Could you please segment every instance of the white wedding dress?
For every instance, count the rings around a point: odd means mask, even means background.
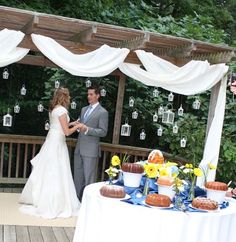
[[[40,152],[30,161],[33,167],[31,174],[22,192],[19,202],[25,204],[20,207],[21,212],[46,218],[51,218],[61,217],[65,218],[78,215],[80,204],[77,197],[71,171],[68,150],[65,140],[65,136],[62,129],[59,119],[60,116],[66,113],[68,121],[69,123],[69,117],[65,108],[61,106],[57,106],[49,115],[50,121],[50,128],[45,141],[41,148]]]

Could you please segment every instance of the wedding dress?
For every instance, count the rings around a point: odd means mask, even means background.
[[[79,201],[77,197],[71,171],[68,149],[65,140],[65,136],[59,120],[60,116],[66,113],[68,122],[69,122],[69,117],[65,108],[61,106],[56,106],[49,115],[50,121],[50,129],[47,135],[46,139],[39,152],[31,161],[32,166],[33,166],[31,174],[22,192],[20,199],[20,203],[26,204],[20,207],[21,212],[46,218],[67,217],[76,216],[78,212],[80,205]]]

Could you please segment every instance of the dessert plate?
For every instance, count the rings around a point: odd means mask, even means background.
[[[121,198],[116,198],[108,197],[104,196],[99,193],[99,196],[102,198],[110,199],[117,200],[129,199],[131,196],[127,194],[126,193],[125,197]]]
[[[211,210],[204,209],[193,207],[192,204],[189,204],[189,207],[195,210],[203,211],[208,212],[219,212],[220,210],[219,206],[217,209]]]
[[[167,207],[153,206],[148,204],[144,201],[142,203],[147,206],[152,208],[161,209],[168,209],[173,208],[174,205],[173,204],[169,204],[171,205]]]

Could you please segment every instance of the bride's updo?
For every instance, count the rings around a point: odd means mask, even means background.
[[[70,99],[69,90],[66,88],[60,87],[56,89],[54,93],[53,98],[50,103],[49,111],[51,111],[56,107],[54,106],[60,105],[66,108],[67,110],[70,104]]]

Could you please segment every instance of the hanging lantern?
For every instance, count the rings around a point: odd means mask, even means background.
[[[60,83],[57,79],[55,82],[55,89],[58,89],[60,87]]]
[[[105,89],[106,88],[102,88],[100,91],[100,95],[103,97],[105,97],[107,92]]]
[[[138,111],[136,110],[132,112],[132,119],[137,119],[138,117]]]
[[[3,126],[10,127],[12,126],[12,117],[9,113],[10,111],[8,107],[8,113],[7,114],[3,116]]]
[[[173,112],[169,109],[168,109],[164,111],[162,118],[162,123],[168,124],[172,124],[174,123],[174,119],[175,115],[174,112]]]
[[[2,75],[3,77],[3,79],[8,79],[9,77],[9,73],[7,68],[5,68]]]
[[[90,87],[92,84],[90,80],[91,79],[87,79],[85,82],[86,88]]]
[[[153,122],[157,122],[158,120],[158,116],[156,112],[155,113],[153,116]]]
[[[121,127],[121,136],[130,136],[131,132],[131,125],[128,124],[128,119],[126,119],[125,124],[124,123]]]
[[[43,104],[40,102],[39,103],[37,108],[38,110],[38,112],[43,112],[44,108]]]
[[[179,126],[178,128],[177,121],[174,125],[172,130],[174,134],[177,134],[178,132]]]
[[[178,110],[178,116],[183,116],[184,110],[182,106],[182,103]]]
[[[25,85],[22,85],[22,87],[20,91],[21,96],[22,95],[26,95],[26,90]]]
[[[75,101],[76,100],[72,100],[71,105],[71,109],[76,109],[77,105]]]
[[[158,115],[161,116],[163,115],[164,111],[164,109],[162,105],[160,105],[160,107],[158,109]]]
[[[130,97],[129,100],[129,107],[133,107],[134,105],[135,99],[132,97]]]
[[[161,125],[157,130],[157,136],[162,136],[163,134],[163,130]]]
[[[46,120],[45,125],[45,130],[49,130],[50,128],[50,124],[48,120]]]
[[[156,87],[153,91],[153,97],[158,97],[159,93],[158,87],[157,89]]]
[[[192,105],[193,109],[198,110],[200,109],[201,103],[199,99],[196,99],[193,103]]]
[[[146,136],[145,130],[143,128],[140,134],[140,140],[145,140]]]
[[[14,107],[14,113],[19,113],[20,111],[20,107],[18,103],[16,103]]]
[[[180,141],[180,146],[183,148],[187,147],[186,146],[187,140],[184,136]]]
[[[174,96],[172,92],[168,95],[168,101],[172,102],[174,100]]]

